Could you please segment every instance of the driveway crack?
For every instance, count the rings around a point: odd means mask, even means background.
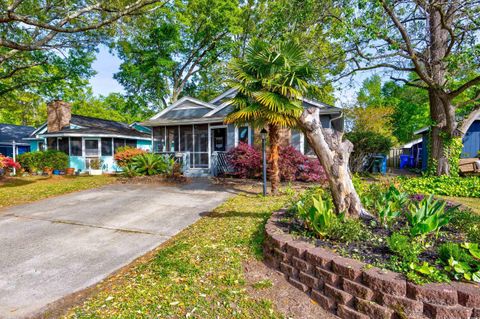
[[[39,217],[25,216],[18,215],[14,214],[9,214],[4,217],[14,217],[20,219],[45,221],[53,223],[64,224],[78,226],[88,227],[93,228],[97,228],[116,231],[120,232],[131,233],[143,234],[152,235],[169,238],[170,236],[164,234],[147,231],[143,230],[135,229],[122,228],[109,226],[100,225],[85,223],[70,220],[52,219]]]

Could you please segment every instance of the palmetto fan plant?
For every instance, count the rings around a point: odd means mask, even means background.
[[[309,65],[306,52],[301,46],[292,42],[270,45],[264,42],[255,41],[249,46],[243,59],[233,59],[230,64],[231,77],[228,82],[229,86],[237,90],[237,94],[231,101],[234,107],[233,111],[226,117],[226,122],[240,124],[249,123],[256,127],[263,127],[268,126],[270,149],[269,159],[270,171],[270,178],[273,194],[277,192],[280,179],[278,162],[279,150],[280,129],[284,127],[295,127],[303,109],[301,100],[304,95],[316,93],[316,88],[308,83],[314,76],[314,71]]]

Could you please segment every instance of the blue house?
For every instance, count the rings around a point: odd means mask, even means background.
[[[17,155],[30,151],[30,144],[28,141],[24,141],[23,139],[29,137],[31,133],[36,129],[30,126],[23,126],[8,124],[0,124],[0,154],[7,156],[12,157],[14,152]],[[13,149],[15,144],[15,150]]]
[[[479,157],[480,147],[480,118],[477,118],[470,126],[465,134],[463,138],[463,147],[462,152],[460,158],[464,159],[469,158],[474,158]],[[424,147],[428,145],[429,131],[429,127],[425,127],[413,133],[423,136],[422,137],[421,147],[422,151],[422,170],[426,170],[428,162],[428,147]]]
[[[147,150],[151,150],[151,132],[148,127],[144,127],[135,122],[134,125],[91,117],[71,114],[71,105],[62,101],[54,101],[48,104],[48,114],[47,121],[23,140],[29,142],[31,151],[51,149],[62,151],[69,155],[70,162],[69,166],[84,172],[90,168],[90,160],[102,159],[102,170],[106,172],[113,172],[119,170],[114,161],[114,154],[119,147],[129,146]]]
[[[154,152],[174,154],[179,157],[183,157],[185,170],[188,175],[206,174],[214,173],[220,156],[242,142],[252,145],[259,135],[248,123],[241,125],[224,124],[224,118],[234,109],[230,101],[237,93],[235,89],[231,89],[207,102],[190,97],[183,97],[142,124],[152,128],[152,133]],[[320,108],[321,117],[320,119],[324,127],[343,131],[344,123],[342,109],[317,101],[304,99],[303,104],[306,108],[311,106]],[[304,154],[313,154],[302,133],[296,130],[285,129],[281,131],[283,145],[291,145]]]

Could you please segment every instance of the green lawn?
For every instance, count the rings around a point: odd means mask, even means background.
[[[4,180],[0,180],[0,208],[4,208],[9,206],[27,203],[46,198],[72,192],[93,188],[112,183],[115,181],[115,177],[105,175],[101,176],[53,176],[49,177],[41,176],[21,177],[9,178]]]
[[[285,195],[281,196],[264,198],[254,195],[242,194],[228,200],[211,214],[203,218],[173,238],[146,259],[105,283],[100,284],[96,293],[81,306],[70,311],[68,318],[134,318],[138,317],[153,318],[278,318],[282,317],[268,300],[255,300],[246,291],[248,285],[245,281],[242,263],[261,256],[261,243],[263,239],[263,226],[271,212],[284,206],[289,197]]]
[[[480,199],[478,198],[463,197],[459,197],[439,196],[447,200],[458,203],[470,208],[475,213],[480,215]]]

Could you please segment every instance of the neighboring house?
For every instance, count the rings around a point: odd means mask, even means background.
[[[218,155],[228,151],[242,142],[252,145],[259,138],[259,134],[255,132],[249,124],[240,125],[224,124],[225,116],[231,112],[233,107],[230,103],[230,99],[235,96],[236,91],[231,89],[208,102],[189,97],[184,97],[169,106],[141,125],[153,128],[153,140],[154,152],[161,153],[175,153],[178,157],[182,156],[184,160],[184,166],[190,175],[210,173]],[[316,101],[303,99],[304,107],[313,106],[321,109],[321,121],[324,127],[333,128],[342,131],[344,123],[341,109]],[[301,132],[294,130],[284,129],[282,133],[282,143],[291,145],[304,154],[312,153]]]
[[[463,147],[461,155],[461,159],[473,158],[477,158],[479,156],[480,146],[480,118],[477,118],[471,125],[468,129],[466,133],[463,138]],[[422,141],[421,145],[422,151],[422,168],[424,171],[427,167],[428,157],[428,147],[424,147],[428,144],[429,132],[429,128],[425,127],[413,133],[422,135]]]
[[[71,114],[71,105],[62,101],[54,101],[48,104],[48,115],[47,122],[31,133],[29,137],[23,139],[30,142],[31,151],[40,150],[53,149],[62,151],[69,155],[70,162],[69,166],[82,171],[89,170],[89,161],[100,158],[103,162],[102,170],[110,172],[119,170],[114,161],[114,153],[119,147],[128,146],[151,150],[151,132],[149,128],[141,126],[137,123],[130,125],[119,122],[84,116]]]
[[[0,124],[0,154],[7,156],[12,157],[14,152],[14,143],[15,145],[15,154],[21,154],[30,151],[30,144],[22,139],[28,137],[36,128],[29,126],[23,126],[8,124]]]

